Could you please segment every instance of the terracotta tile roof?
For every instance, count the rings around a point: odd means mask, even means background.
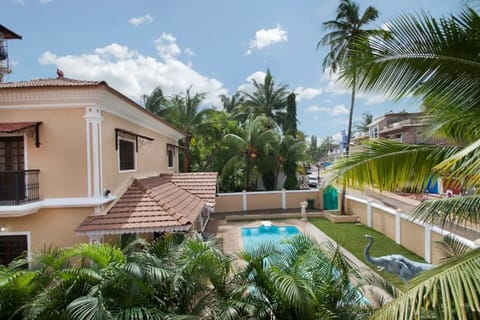
[[[216,199],[217,176],[217,172],[203,172],[199,173],[185,173],[163,174],[160,176],[167,178],[168,174],[170,177],[170,181],[179,187],[184,189],[206,201],[207,203],[214,204]]]
[[[198,178],[198,174],[183,174],[163,175],[134,181],[131,185],[109,211],[106,215],[89,217],[77,228],[76,232],[81,235],[90,234],[112,234],[175,231],[188,231],[193,223],[198,217],[207,203],[206,199],[215,199],[216,173],[211,173],[199,178],[206,184],[201,188],[193,188],[201,191],[205,199],[177,185],[172,180],[177,176],[178,181],[193,181]],[[207,195],[206,190],[214,190],[212,195]],[[208,185],[212,183],[213,187]]]
[[[12,133],[35,126],[42,123],[43,122],[12,122],[10,123],[0,123],[0,133]]]
[[[10,82],[0,83],[0,88],[23,88],[46,87],[67,87],[90,86],[95,86],[106,83],[103,81],[95,81],[79,80],[61,77],[56,78],[38,79],[33,80],[14,82]]]

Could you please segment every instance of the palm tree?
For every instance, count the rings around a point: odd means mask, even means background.
[[[368,113],[362,113],[362,122],[356,126],[356,130],[361,133],[368,133],[369,128],[368,127],[369,124],[372,123],[373,119],[373,115],[367,112]]]
[[[222,176],[229,175],[236,168],[241,168],[243,172],[243,186],[244,190],[251,190],[255,188],[252,185],[252,177],[254,176],[257,162],[263,157],[267,157],[270,155],[271,145],[275,140],[278,140],[278,133],[275,129],[271,119],[264,116],[255,117],[252,113],[243,124],[241,130],[240,134],[231,133],[226,135],[224,139],[225,144],[230,147],[231,153],[230,159],[226,162],[222,171]]]
[[[156,115],[163,117],[165,116],[166,105],[168,100],[164,95],[162,90],[159,86],[154,89],[150,95],[143,95],[142,97],[144,104],[145,108]]]
[[[166,109],[164,112],[164,116],[165,120],[171,123],[178,128],[184,131],[186,135],[183,141],[183,146],[184,150],[183,157],[183,168],[184,172],[191,172],[191,143],[198,127],[202,125],[203,120],[207,113],[211,112],[211,109],[204,109],[200,111],[199,108],[206,96],[206,93],[196,93],[192,96],[190,86],[185,93],[174,94],[169,100],[166,105]]]
[[[437,19],[425,14],[420,16],[404,15],[390,24],[391,39],[371,38],[372,57],[362,57],[356,61],[359,88],[382,92],[397,99],[412,94],[424,100],[434,131],[455,141],[452,146],[428,146],[408,145],[387,141],[378,141],[367,144],[364,152],[354,155],[335,166],[339,173],[353,186],[374,186],[379,189],[394,190],[404,187],[421,192],[425,189],[429,176],[441,175],[447,180],[463,181],[465,187],[479,187],[480,151],[480,133],[477,128],[480,124],[480,60],[478,55],[480,44],[477,36],[480,17],[476,11],[467,7],[459,15]],[[376,314],[373,319],[387,319],[433,317],[445,319],[479,319],[480,282],[478,275],[480,271],[480,249],[476,249],[447,261],[414,279],[401,296]],[[413,211],[412,218],[417,218],[426,223],[458,223],[467,222],[478,223],[480,216],[480,195],[474,195],[425,201]]]
[[[244,299],[252,305],[253,319],[365,319],[370,312],[355,283],[354,278],[359,279],[353,268],[343,256],[339,253],[338,248],[331,247],[327,252],[322,251],[317,243],[304,235],[298,235],[281,243],[266,242],[256,248],[248,247],[237,255],[242,267],[238,270],[239,286],[244,293]]]
[[[244,95],[245,99],[241,113],[249,115],[258,116],[262,115],[274,120],[277,125],[281,127],[284,120],[286,107],[287,97],[289,93],[286,86],[282,86],[276,87],[275,84],[274,79],[269,70],[267,70],[263,83],[259,83],[254,79],[252,80],[255,90],[252,94],[244,91],[241,93]]]
[[[376,35],[383,32],[373,29],[365,29],[364,27],[375,20],[378,16],[378,11],[372,6],[367,7],[361,16],[360,15],[358,4],[350,0],[341,0],[337,12],[336,19],[324,22],[325,29],[332,30],[320,40],[317,45],[317,50],[320,45],[327,45],[330,49],[323,61],[324,72],[329,67],[332,73],[343,72],[349,82],[351,89],[351,97],[345,154],[348,158],[352,131],[352,122],[357,84],[357,73],[356,68],[352,67],[352,63],[357,57],[368,53],[368,45],[364,45],[364,51],[354,50],[359,47],[360,42],[366,42],[365,37]],[[345,194],[346,190],[344,185],[342,190],[341,213],[345,214]]]
[[[230,97],[226,95],[222,94],[219,96],[221,100],[223,107],[224,111],[228,113],[233,113],[237,107],[241,105],[244,101],[244,97],[242,96],[240,92],[237,92]]]

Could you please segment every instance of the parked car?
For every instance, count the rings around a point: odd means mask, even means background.
[[[318,177],[316,175],[310,174],[306,177],[308,177],[308,183],[309,187],[316,188],[318,188]]]

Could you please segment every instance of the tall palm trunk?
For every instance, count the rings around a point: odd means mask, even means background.
[[[353,78],[352,85],[351,102],[349,114],[349,119],[347,135],[347,139],[345,149],[345,156],[348,157],[349,153],[350,141],[351,137],[352,121],[354,108],[356,89],[356,73],[354,73]],[[341,208],[340,212],[343,216],[346,212],[346,181],[343,181],[341,199]]]

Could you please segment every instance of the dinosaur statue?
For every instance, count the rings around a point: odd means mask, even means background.
[[[419,273],[434,267],[434,265],[426,263],[422,263],[413,261],[401,255],[390,255],[375,257],[370,256],[369,250],[373,243],[373,237],[369,235],[365,235],[369,242],[368,243],[364,250],[364,257],[369,263],[378,267],[378,270],[384,270],[398,276],[405,282],[407,282],[414,277]]]

